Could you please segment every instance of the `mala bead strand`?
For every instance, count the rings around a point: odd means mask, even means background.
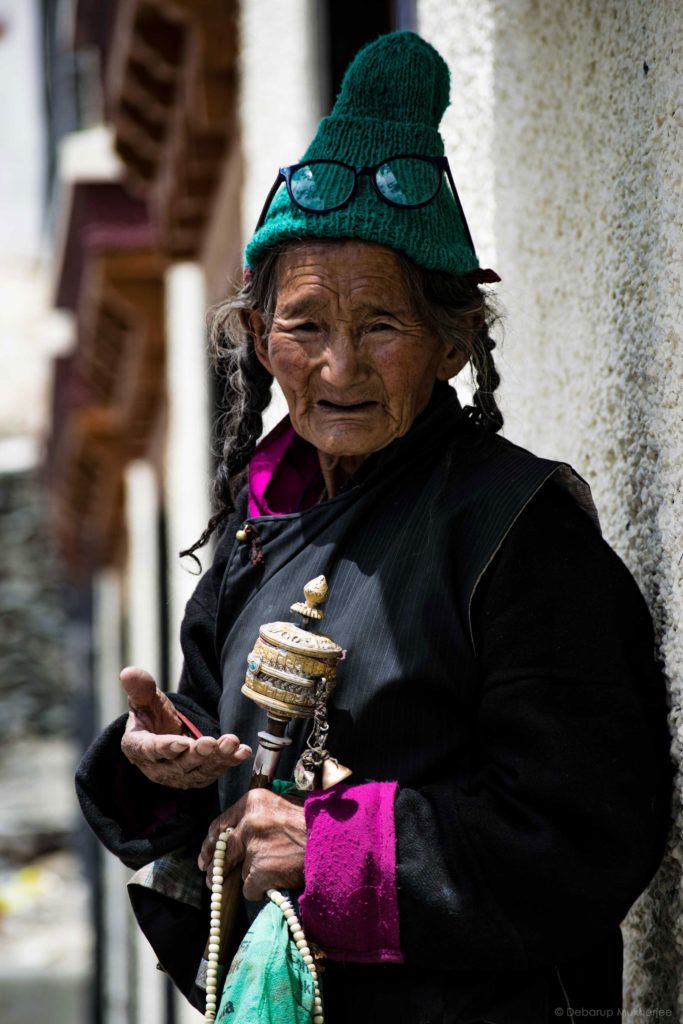
[[[228,837],[234,829],[229,828],[221,832],[216,843],[213,861],[212,894],[211,898],[208,966],[206,980],[206,999],[205,1024],[213,1024],[217,1011],[217,977],[220,942],[221,909],[223,886],[223,870]],[[280,892],[274,889],[269,889],[266,894],[269,900],[281,909],[292,938],[310,973],[314,984],[314,1002],[312,1024],[324,1024],[323,1008],[318,976],[314,958],[307,943],[306,938],[291,901]]]
[[[217,1009],[217,978],[220,943],[221,908],[223,885],[223,870],[227,840],[233,829],[229,828],[221,832],[216,843],[213,861],[212,890],[210,912],[210,926],[208,952],[208,965],[206,979],[206,999],[205,1024],[211,1024],[215,1020]]]
[[[281,909],[293,940],[304,962],[307,966],[312,978],[314,986],[314,995],[313,1024],[324,1024],[323,1008],[319,984],[319,980],[314,958],[307,943],[303,929],[299,921],[291,901],[280,892],[274,889],[269,889],[266,893],[267,898]]]

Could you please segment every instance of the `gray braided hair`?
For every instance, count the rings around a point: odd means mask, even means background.
[[[198,561],[194,552],[205,544],[233,511],[236,497],[243,484],[262,429],[262,415],[270,402],[273,379],[257,358],[248,324],[248,315],[255,310],[263,316],[267,329],[271,327],[277,299],[277,259],[286,250],[290,251],[303,243],[288,241],[268,249],[241,289],[214,310],[209,330],[214,364],[224,387],[220,414],[216,428],[216,451],[219,461],[213,484],[213,500],[216,510],[199,539],[180,556],[188,555]],[[491,354],[496,344],[489,333],[498,316],[490,296],[466,275],[455,275],[418,266],[406,255],[396,252],[398,262],[418,314],[447,345],[455,345],[468,354],[475,387],[472,406],[464,410],[471,421],[484,432],[495,432],[502,428],[503,418],[493,394],[501,381]]]

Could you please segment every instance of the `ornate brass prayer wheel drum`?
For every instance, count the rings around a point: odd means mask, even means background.
[[[343,654],[342,649],[328,637],[311,633],[291,623],[276,622],[261,625],[259,636],[247,660],[247,675],[241,691],[277,718],[279,712],[283,718],[312,718],[316,708],[317,685],[323,678],[326,682],[325,700],[334,687],[338,662]]]
[[[259,732],[259,747],[255,756],[252,784],[267,785],[271,781],[280,751],[291,742],[284,734],[285,725],[293,718],[309,718],[313,720],[313,728],[305,750],[298,761],[294,776],[297,788],[305,791],[314,788],[321,769],[326,768],[326,779],[345,777],[350,773],[329,756],[325,748],[328,727],[326,705],[335,683],[337,666],[346,652],[328,636],[314,633],[292,623],[279,621],[262,625],[253,648],[248,657],[246,677],[242,692],[267,712],[266,730]],[[307,601],[294,603],[290,608],[304,617],[318,621],[325,617],[317,606],[327,599],[328,587],[323,575],[305,584],[304,593]]]
[[[247,660],[247,675],[241,691],[276,718],[313,718],[320,699],[326,700],[334,686],[338,662],[344,655],[342,648],[327,636],[314,633],[288,622],[274,622],[261,625],[258,638]],[[325,578],[321,576],[305,585],[304,591],[306,602],[293,604],[290,609],[315,620],[323,619],[323,612],[316,606],[326,600],[328,589]],[[325,680],[323,692],[320,685]]]

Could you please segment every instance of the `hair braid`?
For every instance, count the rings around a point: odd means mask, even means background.
[[[272,377],[258,360],[251,339],[248,344],[237,349],[236,366],[226,388],[225,399],[227,420],[224,429],[224,440],[222,448],[222,459],[214,483],[214,499],[227,507],[234,507],[234,501],[243,481],[243,477],[262,431],[262,415],[271,400]]]
[[[188,555],[200,564],[194,552],[206,544],[214,532],[225,522],[235,506],[235,498],[244,481],[245,474],[262,430],[262,415],[271,400],[272,377],[259,362],[251,343],[232,350],[232,371],[226,377],[222,404],[225,411],[218,421],[216,432],[219,441],[223,437],[220,456],[212,487],[212,498],[217,510],[211,517],[204,531],[191,547],[180,552],[181,557]]]
[[[218,462],[212,489],[212,498],[217,510],[210,518],[204,531],[191,547],[180,552],[180,556],[190,556],[202,567],[194,551],[206,544],[217,529],[222,526],[234,508],[234,503],[262,430],[262,415],[271,400],[272,377],[258,359],[251,334],[245,329],[241,313],[257,309],[262,310],[269,324],[274,306],[274,255],[265,260],[261,269],[237,294],[215,310],[210,325],[210,339],[214,366],[220,379],[224,381],[220,415],[215,428]]]
[[[495,364],[492,353],[496,344],[486,330],[480,333],[474,344],[471,359],[476,388],[473,398],[474,407],[472,417],[485,426],[489,426],[494,432],[500,430],[503,425],[503,416],[495,400],[494,393],[500,383],[500,376]]]

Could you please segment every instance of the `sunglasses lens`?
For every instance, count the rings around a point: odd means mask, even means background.
[[[304,165],[292,173],[290,179],[291,194],[298,205],[307,210],[322,211],[333,209],[346,201],[353,191],[355,180],[354,170],[341,164],[330,162],[318,162]]]
[[[429,162],[415,157],[400,157],[391,159],[380,166],[375,173],[375,180],[380,193],[391,203],[400,206],[410,206],[427,203],[434,198],[440,188],[441,169]]]

